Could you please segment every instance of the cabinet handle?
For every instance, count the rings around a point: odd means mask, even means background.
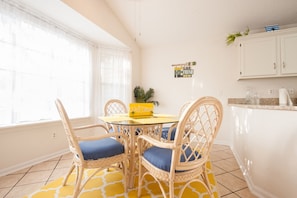
[[[273,65],[273,69],[276,70],[276,63],[274,61]]]
[[[283,65],[283,68],[286,68],[286,65],[284,61],[282,65]]]

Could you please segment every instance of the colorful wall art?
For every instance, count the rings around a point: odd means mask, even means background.
[[[197,65],[196,64],[195,60],[194,62],[188,62],[181,64],[175,64],[171,65],[174,67],[174,77],[177,78],[191,78],[193,76],[194,72],[193,66]]]

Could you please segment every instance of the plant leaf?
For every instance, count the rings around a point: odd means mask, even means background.
[[[248,35],[250,30],[248,26],[247,28],[243,34],[243,35],[247,36],[245,35]]]

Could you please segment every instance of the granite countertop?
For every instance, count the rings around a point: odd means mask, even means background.
[[[292,98],[293,106],[280,106],[279,103],[279,99],[277,98],[260,98],[259,100],[259,104],[247,104],[245,98],[229,98],[228,101],[228,105],[236,107],[248,108],[255,109],[274,110],[282,110],[297,111],[297,98]]]

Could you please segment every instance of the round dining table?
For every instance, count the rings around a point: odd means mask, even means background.
[[[127,114],[118,114],[110,116],[102,116],[98,118],[107,124],[112,127],[112,131],[122,133],[126,135],[128,140],[128,158],[129,164],[127,177],[128,187],[132,189],[135,185],[135,177],[138,173],[138,164],[137,143],[137,137],[140,135],[145,134],[155,138],[156,139],[161,140],[162,129],[164,124],[176,124],[179,120],[177,116],[168,114],[154,114],[151,116],[146,116],[132,117]]]

